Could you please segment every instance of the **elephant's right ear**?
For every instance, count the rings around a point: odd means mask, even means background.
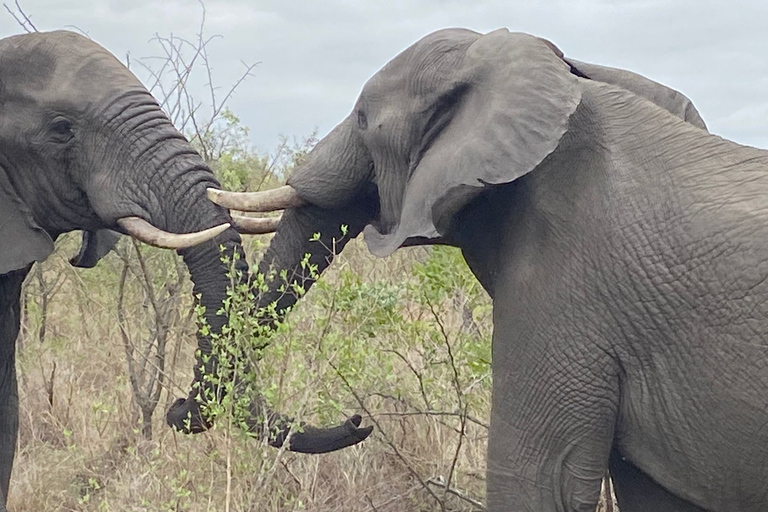
[[[435,238],[445,235],[454,215],[486,187],[513,182],[533,170],[557,148],[581,99],[579,80],[550,44],[538,38],[501,29],[480,37],[469,45],[456,68],[450,71],[434,122],[423,131],[431,136],[425,142],[405,188],[398,225],[387,233],[380,233],[372,226],[366,227],[366,241],[371,252],[380,256],[388,255],[410,238]],[[434,66],[438,65],[441,55],[436,55]]]
[[[79,252],[69,260],[70,264],[76,267],[83,268],[93,268],[98,262],[103,257],[115,246],[121,236],[121,234],[111,230],[104,229],[95,231],[83,231],[81,246]]]
[[[53,242],[48,233],[35,223],[29,208],[16,193],[4,171],[0,168],[0,275],[16,270],[24,268],[34,261],[43,261],[51,254],[54,248]]]

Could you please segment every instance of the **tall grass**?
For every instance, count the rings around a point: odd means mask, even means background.
[[[163,413],[172,398],[181,394],[190,382],[195,342],[188,281],[169,306],[173,320],[167,334],[168,363],[157,414],[151,418],[153,435],[149,440],[131,380],[118,314],[118,296],[125,260],[112,253],[93,271],[71,270],[64,256],[75,247],[72,237],[63,240],[56,256],[41,265],[44,280],[60,280],[45,317],[47,338],[42,344],[38,338],[43,319],[37,279],[27,282],[27,306],[19,360],[21,379],[22,423],[10,505],[12,510],[441,510],[475,510],[467,499],[482,501],[490,382],[489,364],[490,304],[454,250],[413,248],[387,260],[373,260],[359,241],[353,242],[293,313],[267,349],[257,370],[262,392],[282,411],[318,424],[337,423],[350,413],[361,412],[377,426],[374,436],[360,445],[334,454],[318,456],[297,455],[272,448],[222,420],[210,433],[194,436],[179,435],[164,426]],[[128,331],[137,344],[154,338],[146,293],[134,275],[124,287],[123,307]],[[174,255],[146,249],[147,265],[162,274],[164,264],[173,275],[179,268]],[[129,241],[122,241],[121,252],[131,249]],[[258,246],[248,252],[258,258]]]

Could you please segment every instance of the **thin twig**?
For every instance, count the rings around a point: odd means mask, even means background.
[[[451,484],[466,431],[466,426],[468,407],[465,401],[458,371],[447,331],[441,319],[429,298],[425,295],[425,299],[439,328],[448,353],[450,365],[453,372],[453,382],[457,397],[459,406],[463,411],[461,418],[461,429],[459,437],[447,478],[445,481],[444,493],[447,493]]]
[[[427,483],[409,463],[405,457],[396,446],[389,438],[379,422],[372,415],[361,398],[353,388],[345,376],[336,365],[329,361],[331,367],[341,379],[345,386],[356,401],[363,411],[370,419],[379,432],[383,440],[394,452],[397,457],[401,460],[408,471],[434,499],[439,505],[442,512],[446,512],[446,508],[443,502],[427,484]]]
[[[464,413],[430,410],[422,411],[416,410],[418,411],[404,412],[387,412],[377,413],[373,416],[380,417],[396,417],[419,416],[451,417],[461,418],[465,416],[468,421],[489,430],[489,425],[469,415],[464,416]]]
[[[19,0],[15,0],[15,4],[16,8],[23,19],[19,19],[19,17],[9,8],[7,4],[3,4],[5,8],[11,15],[16,21],[27,33],[38,32],[38,30],[29,17],[20,6]]]
[[[78,32],[85,37],[89,39],[91,39],[90,34],[76,25],[70,24],[68,25],[64,25],[65,28],[73,29]]]
[[[446,487],[446,482],[441,475],[427,479],[427,484],[445,488],[446,488],[448,493],[453,495],[466,502],[483,511],[487,510],[483,503],[467,495],[467,493],[456,488]]]

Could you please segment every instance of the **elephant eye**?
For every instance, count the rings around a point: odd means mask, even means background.
[[[358,110],[357,115],[357,119],[358,127],[362,130],[366,130],[368,126],[367,118],[365,114],[362,110]]]
[[[69,120],[62,118],[56,118],[50,127],[50,133],[53,140],[57,142],[64,143],[70,141],[74,136],[73,125]]]

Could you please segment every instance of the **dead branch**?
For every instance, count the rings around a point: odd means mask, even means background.
[[[416,411],[404,412],[384,412],[375,414],[376,417],[397,417],[420,416],[450,417],[461,418],[465,416],[463,412],[455,412],[441,411],[427,410],[423,411],[417,410]],[[490,425],[475,418],[470,415],[466,415],[467,421],[475,424],[488,430]]]
[[[452,460],[447,479],[445,479],[444,494],[448,493],[463,442],[465,435],[468,410],[468,406],[465,401],[458,370],[455,363],[451,343],[445,327],[441,319],[429,298],[425,295],[425,299],[439,328],[448,353],[450,365],[453,373],[452,378],[453,384],[457,395],[458,405],[463,411],[461,416],[460,431],[456,449]]]
[[[448,494],[451,494],[472,505],[483,512],[487,510],[483,503],[471,497],[464,491],[454,488],[446,486],[447,483],[443,477],[438,475],[438,476],[427,479],[427,484],[437,486],[446,489]]]
[[[29,17],[20,6],[19,0],[15,0],[15,6],[22,18],[21,20],[9,7],[6,3],[3,4],[5,8],[8,12],[15,20],[27,33],[38,32],[38,30]]]
[[[403,454],[389,438],[381,425],[371,413],[361,398],[350,384],[345,375],[341,372],[337,366],[330,361],[327,362],[340,378],[349,392],[355,399],[362,410],[375,426],[384,442],[393,450],[395,454],[401,461],[410,474],[414,477],[439,505],[442,512],[446,512],[445,504],[429,486],[426,482],[410,464]]]
[[[76,25],[70,24],[68,25],[64,25],[65,28],[74,29],[72,30],[76,31],[85,37],[89,39],[93,39],[88,35],[90,34]]]

